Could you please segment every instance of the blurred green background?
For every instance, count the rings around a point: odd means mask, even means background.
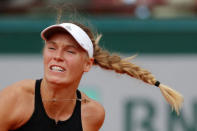
[[[181,19],[163,20],[149,19],[145,20],[126,18],[119,18],[107,17],[102,18],[93,17],[88,18],[89,22],[97,28],[97,32],[102,33],[103,37],[100,44],[103,47],[111,51],[122,53],[179,53],[197,53],[197,36],[196,38],[197,30],[197,24],[196,19]],[[15,18],[5,17],[0,17],[0,40],[2,44],[0,49],[0,53],[40,53],[42,46],[42,41],[40,37],[40,32],[46,27],[50,25],[55,23],[53,19],[44,19],[40,18],[36,20],[29,18],[20,17]]]

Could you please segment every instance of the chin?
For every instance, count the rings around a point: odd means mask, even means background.
[[[61,77],[53,76],[45,76],[46,81],[50,83],[60,85],[68,83],[66,81],[66,80]]]

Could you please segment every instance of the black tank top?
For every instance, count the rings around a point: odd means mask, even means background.
[[[46,114],[42,101],[40,91],[40,86],[42,79],[40,80],[36,80],[35,95],[35,105],[34,111],[30,119],[21,127],[14,131],[83,131],[82,127],[81,116],[81,101],[77,100],[76,103],[72,116],[67,120],[63,121],[60,121],[56,123],[54,119],[52,119]],[[80,100],[81,98],[81,94],[79,90],[77,90],[77,96]]]

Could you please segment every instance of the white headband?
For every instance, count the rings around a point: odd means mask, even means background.
[[[78,43],[82,48],[86,50],[90,58],[91,57],[92,59],[93,55],[93,45],[91,40],[85,31],[78,26],[72,23],[61,23],[63,24],[58,24],[50,26],[45,29],[41,32],[41,36],[43,40],[47,40],[46,36],[46,32],[47,33],[53,30],[53,29],[60,28],[64,29],[65,30],[72,35],[72,36]]]

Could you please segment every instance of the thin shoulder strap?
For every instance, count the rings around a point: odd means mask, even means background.
[[[81,99],[81,93],[78,89],[77,91],[77,98],[80,99]]]
[[[35,91],[35,112],[40,113],[44,111],[43,106],[42,99],[41,98],[40,87],[42,80],[43,79],[38,79],[40,80],[36,80]]]
[[[82,122],[81,117],[81,101],[80,100],[76,100],[76,105],[71,119],[72,119],[77,122],[78,125],[76,125],[80,128],[78,129],[82,129],[82,125],[81,120]],[[81,93],[78,89],[76,93],[77,93],[77,98],[80,99],[81,99]]]

